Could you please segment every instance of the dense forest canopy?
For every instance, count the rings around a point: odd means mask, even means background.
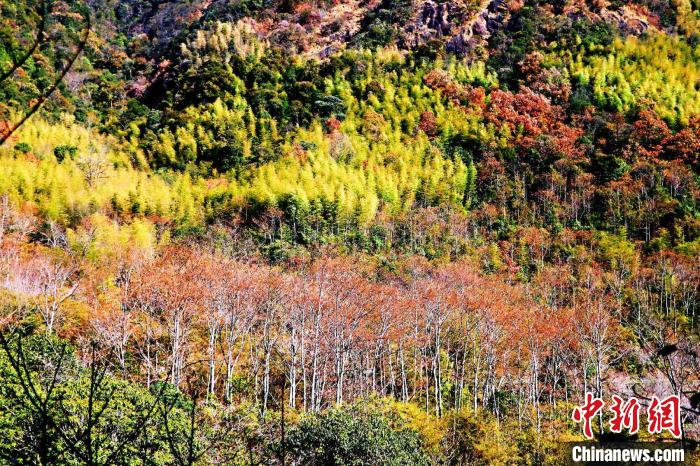
[[[697,1],[383,0],[356,1],[240,0],[0,0],[0,462],[31,464],[560,464],[562,444],[584,439],[570,412],[588,392],[605,399],[636,396],[646,408],[651,396],[680,396],[683,445],[692,453],[700,438],[700,9]],[[594,433],[604,439],[610,412],[596,418]],[[670,439],[644,429],[631,440]]]

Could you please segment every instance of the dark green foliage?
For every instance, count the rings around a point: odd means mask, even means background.
[[[214,3],[211,7],[207,9],[202,19],[204,23],[212,21],[234,21],[246,17],[254,17],[265,9],[273,5],[273,0],[227,0]]]
[[[512,16],[508,25],[503,29],[496,32],[489,40],[494,53],[491,54],[488,63],[489,67],[497,72],[501,82],[513,88],[517,88],[518,80],[523,78],[516,65],[524,56],[536,49],[541,38],[543,24],[540,20],[543,14],[537,7],[528,5],[520,9]]]
[[[54,155],[59,163],[68,158],[72,159],[76,156],[78,149],[77,147],[68,145],[62,145],[54,148]]]
[[[411,13],[410,6],[410,2],[405,0],[382,0],[382,2],[374,9],[369,12],[362,20],[362,32],[353,39],[354,44],[361,47],[374,48],[388,45],[397,38],[399,32],[401,27],[409,18]]]
[[[335,96],[325,96],[318,100],[314,104],[319,116],[324,117],[335,117],[341,120],[345,117],[346,105],[343,100]]]
[[[571,44],[576,43],[575,37],[577,36],[580,41],[580,47],[585,50],[591,50],[592,46],[601,46],[605,47],[611,44],[616,35],[615,31],[609,23],[601,22],[592,22],[585,20],[575,20],[570,28],[560,31],[568,35],[566,43]]]
[[[22,142],[18,143],[14,146],[15,150],[24,154],[31,152],[31,147],[28,143]]]
[[[155,386],[151,391],[117,377],[104,364],[94,359],[86,365],[76,358],[75,351],[68,343],[52,336],[34,335],[25,338],[19,334],[3,334],[1,338],[0,359],[0,457],[15,464],[77,465],[90,464],[146,464],[151,465],[172,464],[169,437],[186,435],[187,415],[163,396],[167,387]],[[168,415],[170,433],[156,415],[159,404]]]
[[[429,465],[428,459],[422,451],[417,434],[407,429],[399,430],[393,429],[384,417],[378,414],[351,408],[339,408],[317,415],[313,415],[306,418],[290,432],[285,445],[287,453],[296,463],[317,466],[347,465],[351,466],[370,465]]]

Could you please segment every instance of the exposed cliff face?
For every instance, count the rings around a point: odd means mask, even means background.
[[[396,42],[401,48],[413,49],[430,42],[444,43],[448,51],[459,53],[467,53],[478,45],[482,45],[495,29],[501,27],[507,14],[507,8],[504,0],[483,0],[479,3],[472,3],[461,1],[422,0],[414,2],[411,6],[411,13],[410,18],[405,25],[401,25],[401,30]]]
[[[430,39],[450,37],[458,22],[463,19],[464,13],[459,10],[454,3],[447,2],[439,3],[431,0],[427,0],[417,7],[415,16],[411,23],[405,28],[403,40],[407,46],[416,46]]]
[[[600,18],[611,24],[627,34],[638,35],[645,33],[652,26],[649,17],[640,12],[635,10],[626,4],[619,10],[602,9],[600,13]]]
[[[276,22],[274,16],[269,16],[257,22],[255,28],[261,35],[275,43],[282,45],[301,54],[323,58],[343,49],[356,35],[362,31],[362,20],[368,12],[376,8],[382,0],[348,0],[315,6],[305,3],[297,5],[291,13],[281,14],[282,21]]]
[[[482,45],[484,41],[490,37],[492,33],[501,28],[506,22],[509,11],[504,0],[488,0],[482,3],[482,6],[473,19],[461,33],[454,36],[447,44],[447,50],[457,53],[466,53],[472,48],[477,45]]]
[[[505,27],[511,15],[511,10],[519,8],[519,2],[502,0],[340,0],[317,2],[291,2],[287,0],[244,2],[240,0],[194,0],[148,1],[130,0],[113,2],[122,34],[145,41],[147,50],[160,50],[181,39],[188,29],[195,28],[209,20],[232,21],[245,17],[260,36],[295,53],[324,58],[351,45],[364,45],[356,39],[382,27],[391,28],[393,36],[387,41],[407,49],[414,49],[428,43],[443,44],[448,52],[466,54],[483,45],[494,32]],[[627,4],[619,8],[591,4],[582,0],[574,0],[566,4],[559,13],[571,19],[586,17],[593,21],[606,22],[627,34],[639,35],[654,27],[655,21],[639,5]]]
[[[626,34],[639,35],[645,33],[650,28],[656,27],[658,23],[658,18],[647,10],[646,7],[631,3],[623,5],[619,8],[615,8],[605,4],[603,6],[597,5],[589,5],[585,2],[581,1],[573,1],[566,6],[563,10],[564,14],[571,19],[578,17],[585,17],[595,22],[600,21],[605,22],[617,29]]]
[[[519,5],[511,5],[505,0],[483,0],[477,5],[467,5],[458,1],[425,0],[416,4],[413,19],[404,29],[402,36],[402,44],[408,48],[414,48],[432,40],[439,40],[445,43],[447,51],[459,54],[467,54],[477,46],[484,45],[486,40],[496,31],[506,26],[512,9]],[[654,23],[641,9],[626,5],[618,9],[600,8],[596,12],[584,3],[574,3],[571,9],[565,8],[563,13],[570,19],[585,16],[594,21],[604,21],[627,34],[639,35],[645,33]]]

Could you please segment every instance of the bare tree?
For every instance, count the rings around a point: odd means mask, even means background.
[[[76,162],[77,166],[82,170],[88,186],[93,187],[101,180],[107,177],[107,171],[109,167],[107,156],[107,147],[100,145],[98,148],[91,144],[89,147],[87,152],[79,157]]]

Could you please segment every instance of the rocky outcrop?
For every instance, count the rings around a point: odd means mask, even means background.
[[[432,40],[440,40],[445,42],[448,51],[460,54],[465,54],[481,43],[503,24],[507,11],[505,0],[485,0],[475,9],[469,8],[462,4],[454,1],[446,1],[426,0],[417,6],[414,18],[404,30],[402,43],[408,48],[413,48]]]
[[[404,28],[401,35],[400,41],[403,46],[407,48],[414,48],[431,40],[438,39],[444,39],[449,36],[456,26],[462,19],[456,10],[456,4],[452,2],[440,2],[432,0],[427,0],[416,5],[414,17]]]
[[[508,11],[504,0],[488,0],[482,3],[482,7],[464,30],[451,38],[446,44],[447,50],[455,53],[464,54],[468,53],[474,46],[482,43],[504,24]]]
[[[572,21],[579,19],[585,18],[592,22],[606,22],[624,34],[631,35],[640,35],[646,32],[651,28],[658,27],[658,18],[646,8],[634,3],[629,3],[617,8],[601,7],[603,8],[592,8],[588,3],[580,1],[572,1],[565,6],[563,11],[564,15]]]
[[[649,29],[650,25],[649,19],[626,5],[619,10],[613,11],[606,9],[601,10],[600,15],[601,19],[611,24],[624,33],[635,35],[640,35],[644,33]]]
[[[286,48],[292,53],[324,58],[342,50],[374,25],[366,19],[388,9],[396,9],[396,16],[378,22],[379,26],[393,28],[392,33],[399,32],[395,42],[400,48],[415,49],[426,44],[438,48],[444,46],[447,51],[461,55],[467,55],[485,44],[490,37],[510,20],[509,4],[515,8],[522,2],[503,0],[483,0],[475,5],[473,0],[349,0],[280,2],[281,0],[249,18],[259,36]],[[150,9],[138,0],[123,0],[117,13],[132,37],[142,35],[154,47],[165,47],[180,35],[185,28],[198,22],[214,18],[224,21],[235,21],[229,0],[168,0],[151,3]],[[584,17],[594,22],[605,21],[626,34],[639,35],[654,27],[644,9],[631,3],[618,8],[606,7],[596,8],[584,0],[566,1],[562,12],[570,21]],[[544,6],[545,14],[551,14],[551,7]],[[290,3],[288,9],[279,6]]]

